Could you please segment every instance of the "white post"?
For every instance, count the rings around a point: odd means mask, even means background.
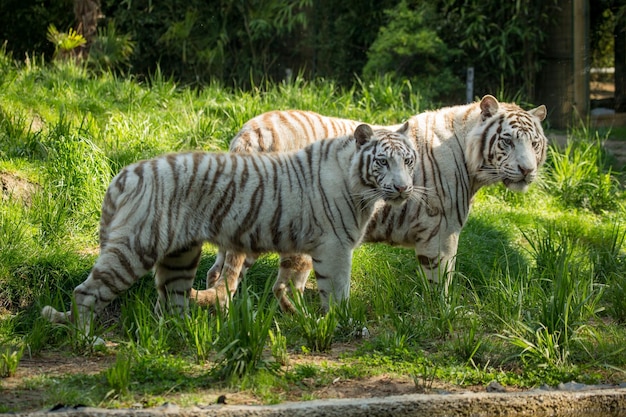
[[[468,67],[467,69],[466,84],[466,102],[471,104],[474,100],[473,95],[474,97],[474,67]]]

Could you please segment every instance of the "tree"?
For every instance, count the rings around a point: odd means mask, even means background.
[[[86,59],[90,48],[94,41],[97,34],[98,22],[103,16],[100,6],[100,0],[74,0],[74,13],[77,25],[76,32],[81,35],[85,39],[86,43],[75,49],[75,54],[78,59]]]

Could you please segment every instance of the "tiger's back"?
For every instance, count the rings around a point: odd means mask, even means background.
[[[289,110],[285,111],[270,111],[257,116],[245,123],[230,143],[229,150],[238,153],[290,151],[301,149],[316,141],[328,138],[332,138],[351,134],[361,122],[354,120],[324,116],[314,112],[297,110]],[[388,126],[371,125],[372,129],[386,129],[392,131],[400,129],[402,124]]]

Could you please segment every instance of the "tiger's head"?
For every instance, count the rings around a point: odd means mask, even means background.
[[[372,130],[370,126],[363,124],[357,126],[354,135],[357,145],[358,151],[361,155],[358,165],[358,177],[366,189],[362,195],[367,199],[374,200],[382,198],[386,202],[393,205],[400,205],[412,197],[414,190],[413,177],[417,155],[414,144],[407,136],[409,124],[405,123],[400,129],[394,132],[384,129]]]
[[[545,161],[546,157],[547,140],[540,123],[545,119],[547,112],[546,107],[542,105],[531,110],[526,111],[514,104],[506,103],[499,103],[496,98],[490,95],[485,95],[479,104],[480,110],[480,118],[470,134],[470,139],[467,143],[468,166],[470,171],[483,186],[500,181],[508,188],[514,191],[525,192],[537,176],[538,170]]]

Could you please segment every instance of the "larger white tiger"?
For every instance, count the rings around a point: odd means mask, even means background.
[[[77,318],[69,311],[62,313],[50,306],[43,307],[42,315],[55,323],[73,319],[88,333],[91,314],[99,314],[104,307],[146,273],[154,268],[161,310],[168,305],[181,312],[185,310],[199,261],[203,242],[211,242],[227,250],[256,255],[264,252],[305,253],[311,256],[318,281],[322,304],[328,306],[329,295],[339,301],[349,296],[352,251],[359,243],[377,201],[383,200],[392,205],[400,205],[413,196],[413,175],[417,156],[412,142],[405,136],[408,124],[397,132],[382,130],[372,131],[368,125],[359,125],[352,136],[317,142],[295,153],[258,154],[214,153],[199,152],[168,155],[128,165],[113,179],[105,195],[100,224],[100,254],[88,278],[74,290]]]
[[[429,190],[424,201],[411,201],[401,207],[386,205],[378,208],[368,226],[363,242],[382,242],[414,248],[416,256],[429,279],[434,282],[446,279],[454,268],[459,236],[468,217],[473,197],[481,187],[500,182],[513,191],[525,191],[536,178],[538,170],[545,161],[547,142],[541,124],[546,116],[546,107],[542,105],[527,112],[513,103],[500,103],[494,96],[487,95],[479,102],[422,113],[408,119],[410,130],[409,135],[418,150],[420,161],[414,180],[416,186]],[[248,121],[232,141],[230,148],[232,152],[261,152],[292,149],[323,138],[330,132],[335,135],[350,131],[360,122],[327,117],[311,112],[293,110],[267,112]],[[233,293],[246,269],[255,261],[249,257],[245,263],[240,254],[220,250],[215,263],[207,275],[207,290],[191,293],[202,304],[222,303],[227,296],[226,286]],[[291,254],[283,254],[274,291],[284,310],[293,309],[285,294],[291,283],[300,291],[304,289],[311,267],[310,257]],[[290,141],[293,136],[298,136],[298,142]]]

